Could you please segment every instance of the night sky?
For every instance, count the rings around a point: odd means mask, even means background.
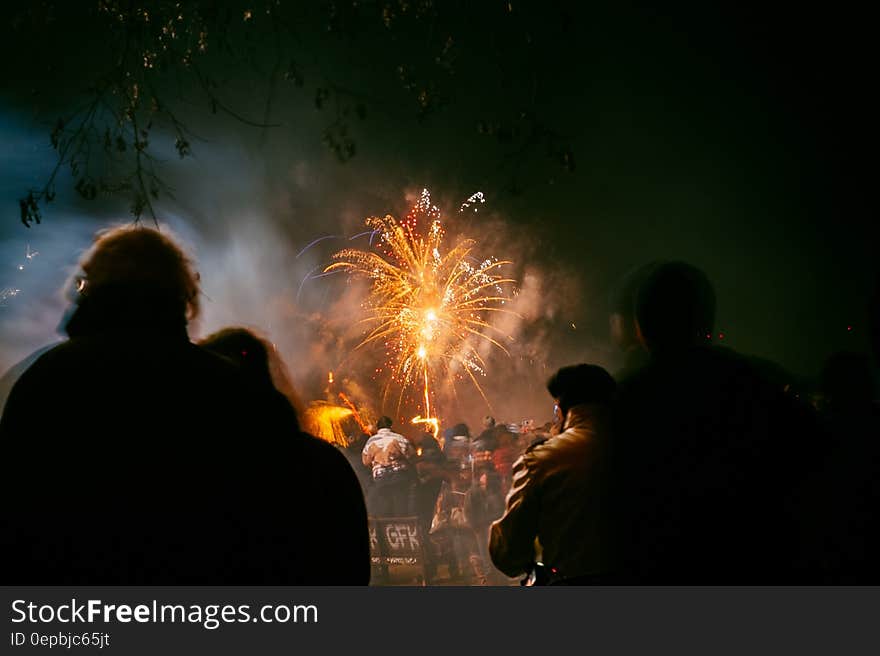
[[[218,95],[239,114],[280,125],[254,128],[212,109],[205,97],[170,73],[160,83],[194,133],[191,157],[179,159],[166,128],[155,127],[151,139],[175,198],[159,197],[156,213],[195,248],[209,300],[207,327],[251,320],[268,304],[263,329],[308,340],[308,332],[292,331],[283,319],[324,312],[335,287],[311,280],[297,299],[302,276],[333,251],[332,243],[306,263],[294,256],[316,236],[355,233],[364,215],[405,212],[408,198],[426,186],[450,217],[450,228],[480,235],[494,254],[540,272],[547,307],[538,341],[547,368],[587,358],[612,367],[615,356],[607,340],[608,293],[624,272],[650,260],[680,258],[703,268],[717,286],[718,330],[732,348],[774,360],[800,377],[815,377],[825,357],[840,349],[867,351],[866,302],[878,272],[878,230],[874,205],[877,137],[873,40],[867,16],[843,9],[711,7],[709,3],[658,10],[631,3],[433,3],[433,17],[414,19],[395,3],[313,3],[299,16],[296,71],[303,78],[268,83],[272,70],[287,70],[291,60],[277,58],[272,24],[255,16],[234,43],[254,61],[236,64],[205,58],[203,72],[219,80]],[[94,229],[129,217],[127,197],[78,198],[67,171],[58,178],[58,198],[43,208],[43,223],[26,229],[19,220],[18,198],[44,183],[56,161],[49,137],[55,120],[81,104],[86,90],[116,51],[105,19],[96,19],[92,2],[58,8],[52,23],[14,22],[3,40],[4,82],[0,105],[2,179],[0,183],[0,288],[21,288],[0,310],[3,369],[52,339],[64,307],[56,292]],[[353,92],[343,102],[354,155],[342,163],[323,138],[337,115],[333,97],[317,109],[316,92],[329,85]],[[305,347],[287,346],[295,380],[309,386]],[[479,214],[458,214],[459,203],[479,189],[488,199]],[[401,66],[432,94],[426,111],[405,81]],[[41,253],[21,271],[27,245]],[[384,6],[397,11],[390,27],[382,21]]]

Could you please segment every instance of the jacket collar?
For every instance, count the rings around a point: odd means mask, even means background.
[[[593,425],[601,409],[598,404],[578,404],[569,409],[562,427],[562,432],[572,428],[579,428]]]

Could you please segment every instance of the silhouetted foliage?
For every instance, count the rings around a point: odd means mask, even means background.
[[[19,9],[11,22],[15,44],[40,44],[45,50],[37,62],[24,62],[26,79],[36,92],[57,96],[61,110],[48,135],[58,158],[43,187],[28,190],[20,200],[21,220],[26,226],[42,221],[41,208],[53,200],[59,171],[68,169],[79,197],[89,200],[106,195],[128,195],[136,220],[146,213],[155,220],[153,201],[173,191],[161,178],[161,156],[169,135],[179,160],[192,156],[197,136],[181,118],[183,108],[200,107],[212,114],[225,114],[243,124],[264,130],[275,126],[273,107],[280,83],[313,95],[315,109],[328,115],[321,141],[343,163],[357,154],[356,124],[367,119],[375,92],[348,88],[322,66],[322,55],[311,41],[320,32],[335,52],[368,44],[370,54],[381,52],[374,72],[384,89],[391,83],[401,97],[391,100],[421,121],[446,109],[456,94],[465,42],[489,50],[507,87],[523,88],[522,108],[510,117],[490,116],[476,122],[478,134],[490,137],[507,152],[500,165],[511,178],[510,188],[519,188],[519,165],[537,149],[566,171],[574,170],[569,140],[544,125],[534,113],[537,70],[522,69],[533,45],[527,17],[518,18],[513,3],[446,4],[430,0],[332,1],[315,5],[265,0],[218,2],[211,0],[93,0],[76,3],[43,0]],[[227,92],[232,69],[267,83],[263,116],[252,117],[239,110]],[[70,56],[83,63],[61,81],[56,65]],[[474,25],[493,33],[492,47],[487,46]],[[66,43],[81,45],[84,52],[63,51]],[[63,84],[75,87],[65,95],[57,89]],[[475,104],[473,112],[488,112]]]

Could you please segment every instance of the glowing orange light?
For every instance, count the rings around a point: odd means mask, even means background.
[[[370,434],[370,431],[361,416],[356,407],[345,393],[341,392],[338,395],[343,402],[351,411],[353,417],[358,424],[364,434]]]
[[[412,425],[423,424],[430,427],[432,434],[435,439],[438,437],[439,431],[439,420],[436,418],[426,417],[428,418],[423,418],[419,415],[418,415],[410,420]]]
[[[368,218],[365,223],[379,235],[378,252],[346,249],[334,254],[335,262],[324,269],[325,273],[343,270],[370,281],[370,294],[364,306],[368,314],[362,321],[373,325],[357,348],[373,343],[383,345],[388,355],[388,380],[384,392],[385,400],[392,384],[399,386],[398,414],[406,392],[417,385],[423,388],[425,418],[431,420],[431,394],[437,380],[444,379],[451,384],[464,373],[488,403],[476,376],[485,374],[486,364],[478,349],[482,341],[506,351],[499,338],[510,338],[489,322],[490,312],[514,313],[501,306],[510,299],[506,287],[515,281],[498,274],[501,267],[509,262],[488,258],[481,262],[472,256],[475,242],[469,239],[460,240],[449,250],[445,250],[439,209],[431,204],[429,191],[424,190],[417,204],[401,223],[392,216]],[[427,225],[419,231],[419,217],[427,218]]]
[[[349,408],[329,404],[325,402],[317,401],[311,403],[304,412],[302,420],[305,430],[309,433],[326,441],[343,446],[347,446],[347,440],[343,426],[343,422],[353,414]]]

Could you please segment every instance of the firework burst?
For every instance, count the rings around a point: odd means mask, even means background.
[[[376,250],[343,249],[333,256],[334,261],[324,272],[344,271],[370,281],[370,293],[365,305],[367,316],[363,321],[370,326],[359,348],[372,344],[384,346],[390,376],[385,387],[385,402],[392,387],[399,387],[398,412],[407,393],[420,388],[416,401],[423,406],[425,418],[417,417],[414,423],[426,423],[437,433],[437,424],[431,413],[433,391],[439,382],[448,382],[454,393],[457,380],[469,379],[488,405],[477,377],[485,375],[486,364],[477,347],[488,344],[506,351],[502,342],[511,338],[494,328],[490,320],[491,312],[511,312],[503,306],[511,300],[505,289],[516,281],[501,275],[501,268],[511,262],[490,258],[480,261],[473,257],[475,242],[470,239],[461,239],[449,251],[444,251],[444,232],[439,209],[431,203],[429,191],[424,190],[418,202],[402,222],[391,216],[367,218],[365,223],[379,238]]]

